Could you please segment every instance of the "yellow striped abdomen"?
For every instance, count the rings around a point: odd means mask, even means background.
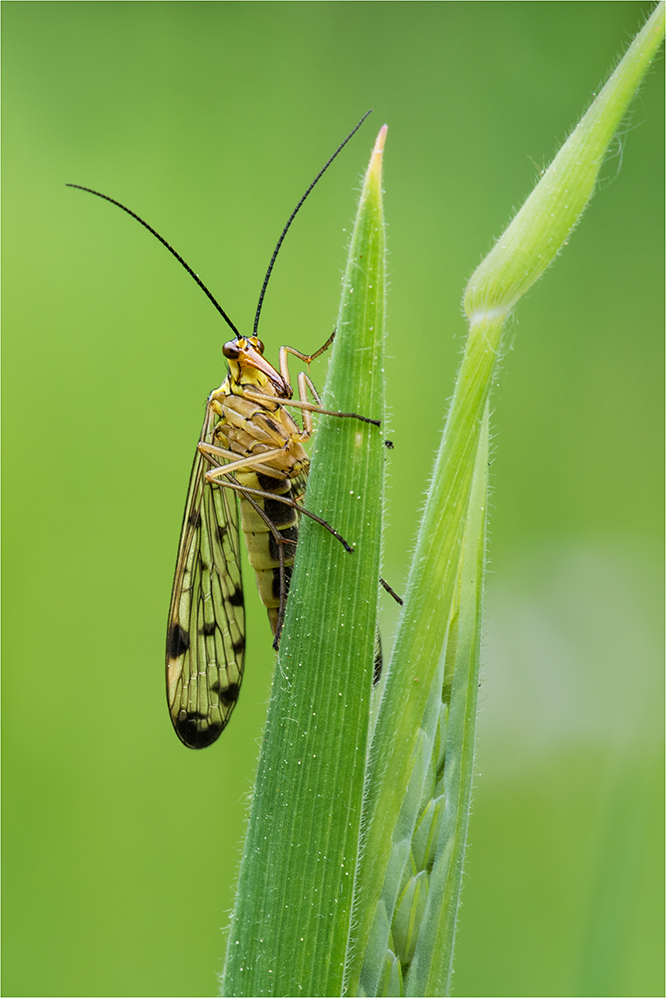
[[[299,515],[296,509],[279,501],[266,498],[253,497],[254,501],[279,534],[290,543],[282,544],[284,576],[281,581],[279,544],[267,522],[248,500],[241,496],[240,502],[241,516],[241,526],[245,536],[249,560],[255,574],[260,597],[267,609],[272,630],[275,635],[278,621],[281,585],[284,585],[285,599],[288,592],[294,559],[299,526]],[[300,481],[273,479],[266,475],[249,472],[239,472],[237,477],[240,484],[294,500],[300,495]]]

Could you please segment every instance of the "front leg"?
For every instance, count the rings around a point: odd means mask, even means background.
[[[277,403],[285,407],[291,407],[301,409],[304,414],[304,436],[300,439],[306,439],[311,435],[312,429],[311,417],[308,421],[309,429],[305,426],[306,413],[317,413],[342,418],[352,418],[380,427],[382,422],[356,413],[327,410],[303,400],[283,399],[250,390],[245,387],[244,396],[252,401]],[[300,372],[306,377],[305,372]],[[301,391],[299,383],[299,395]]]
[[[291,380],[288,365],[288,354],[292,354],[309,366],[311,362],[325,352],[332,343],[336,334],[335,328],[331,335],[319,350],[310,355],[304,354],[294,348],[287,346],[280,347],[279,354],[279,366],[281,375],[284,381],[291,387]]]

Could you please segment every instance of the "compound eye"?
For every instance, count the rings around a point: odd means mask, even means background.
[[[236,340],[232,340],[225,343],[222,349],[223,355],[228,359],[237,359],[240,354],[240,350]]]
[[[263,355],[265,350],[265,348],[264,344],[262,340],[257,338],[257,348],[261,355]]]

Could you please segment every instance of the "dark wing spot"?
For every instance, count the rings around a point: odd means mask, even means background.
[[[202,633],[207,636],[214,634],[216,628],[216,624],[214,620],[212,621],[205,621],[202,629]]]
[[[268,417],[265,417],[264,421],[266,426],[276,433],[280,433],[280,427],[272,420]]]
[[[181,741],[188,747],[194,749],[199,749],[207,747],[217,739],[225,726],[219,722],[210,722],[205,716],[198,713],[192,712],[178,718],[174,723],[175,730]]]
[[[220,701],[224,707],[228,707],[236,703],[238,698],[240,689],[239,684],[235,683],[231,683],[228,687],[220,692]]]
[[[241,636],[232,642],[232,647],[233,651],[237,654],[243,650],[245,646],[245,637]]]
[[[238,607],[240,606],[244,606],[244,598],[243,589],[240,587],[236,587],[235,589],[227,598],[230,605]]]
[[[195,529],[199,526],[201,519],[201,512],[197,509],[192,509],[189,515],[188,520],[189,524]]]
[[[176,622],[170,627],[167,638],[167,655],[169,659],[177,659],[189,649],[189,634]]]
[[[218,525],[217,531],[217,535],[220,541],[223,542],[225,537],[228,532],[228,528],[223,525]]]

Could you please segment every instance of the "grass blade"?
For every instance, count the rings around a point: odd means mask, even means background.
[[[377,609],[384,458],[381,429],[355,420],[320,416],[306,501],[307,507],[332,524],[356,548],[351,555],[316,523],[303,522],[240,874],[238,895],[231,927],[223,985],[224,995],[340,995],[350,919],[364,782]],[[383,419],[384,236],[380,177],[385,128],[379,134],[364,183],[349,252],[338,324],[323,407]]]
[[[474,759],[486,535],[488,447],[488,411],[486,407],[474,474],[456,590],[447,641],[446,662],[442,690],[442,716],[438,742],[434,748],[433,785],[432,796],[417,823],[412,846],[412,862],[427,879],[427,900],[415,933],[412,955],[406,963],[404,995],[440,995],[449,993],[453,958],[453,947],[469,819]],[[427,846],[418,847],[427,835]]]
[[[435,763],[427,757],[428,744],[434,744],[431,721],[441,707],[442,667],[453,610],[463,539],[488,400],[506,318],[519,299],[554,260],[580,218],[594,189],[605,153],[664,35],[664,4],[660,3],[520,211],[470,280],[464,300],[470,330],[424,512],[393,653],[372,742],[364,820],[364,847],[357,876],[353,935],[350,941],[346,993],[357,995],[389,993],[440,994],[450,975],[470,785],[462,771],[453,772],[449,786],[458,786],[456,812],[443,824],[456,832],[450,842],[456,856],[433,867],[439,901],[422,905],[422,881],[408,899],[409,912],[422,919],[439,918],[442,924],[428,927],[430,944],[407,938],[407,957],[414,951],[414,966],[403,984],[401,977],[408,964],[397,968],[388,953],[395,941],[390,934],[409,862],[416,825]],[[447,766],[470,765],[476,712],[465,709],[452,727],[458,731],[458,744],[447,741]],[[469,612],[479,614],[474,601]]]

